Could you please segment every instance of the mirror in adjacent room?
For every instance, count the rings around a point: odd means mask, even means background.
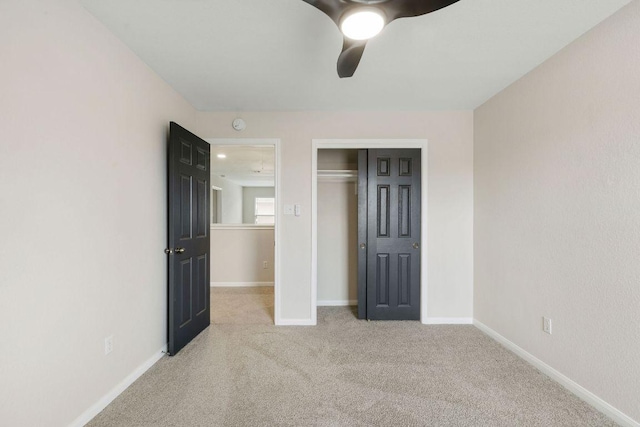
[[[274,175],[275,167],[275,152],[273,146],[263,145],[211,145],[211,224],[218,224],[273,225],[275,218],[275,186]]]

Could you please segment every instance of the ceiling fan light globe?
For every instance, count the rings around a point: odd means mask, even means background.
[[[343,34],[347,37],[354,40],[366,40],[378,35],[385,25],[385,19],[380,11],[372,9],[359,9],[354,12],[347,15],[342,19],[340,27]]]

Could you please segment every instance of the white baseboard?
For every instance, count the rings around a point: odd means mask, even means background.
[[[640,423],[634,420],[602,399],[561,373],[526,351],[484,324],[474,319],[473,323],[476,327],[514,353],[534,366],[539,370],[560,384],[575,395],[589,404],[599,411],[608,416],[620,425],[627,427],[640,427]]]
[[[273,287],[275,282],[210,282],[210,287],[265,287],[269,286]]]
[[[463,318],[451,317],[427,317],[425,321],[421,322],[424,324],[431,325],[469,325],[473,324],[473,319],[464,317]]]
[[[318,323],[312,319],[276,319],[275,325],[279,326],[314,326]]]
[[[167,345],[165,345],[154,354],[154,355],[144,362],[112,389],[84,412],[70,424],[70,427],[82,427],[90,421],[114,400],[126,389],[141,376],[159,360],[164,356],[167,350]]]
[[[355,300],[320,300],[318,301],[317,302],[317,306],[357,306],[359,301]]]

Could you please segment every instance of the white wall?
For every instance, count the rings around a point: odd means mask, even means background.
[[[211,273],[210,278],[212,285],[223,286],[228,286],[232,283],[241,284],[274,283],[274,233],[273,226],[269,229],[247,227],[227,228],[211,227]],[[263,261],[267,261],[267,269],[263,268]]]
[[[358,200],[355,182],[325,182],[318,180],[318,215],[317,219],[318,227],[317,253],[318,261],[317,298],[319,306],[330,302],[342,302],[357,301],[358,216]]]
[[[211,183],[212,185],[222,189],[222,207],[221,211],[222,215],[222,224],[242,224],[243,220],[243,187],[231,181],[215,175],[215,171],[212,171],[211,178]]]
[[[634,419],[640,420],[640,99],[640,3],[636,0],[477,110],[475,117],[475,318]],[[553,319],[553,336],[542,333],[542,315]]]
[[[243,201],[243,223],[248,224],[255,224],[255,198],[271,198],[275,197],[275,187],[242,187]]]
[[[281,318],[291,320],[311,320],[311,143],[313,138],[322,139],[342,138],[351,139],[369,138],[376,139],[424,138],[429,140],[428,190],[429,218],[428,256],[429,260],[427,309],[429,317],[471,317],[473,296],[472,282],[473,148],[473,113],[469,111],[452,112],[243,112],[242,116],[247,123],[247,129],[241,133],[235,132],[229,125],[236,116],[234,112],[199,113],[194,131],[203,138],[280,138],[282,142],[282,193],[279,204],[299,203],[302,207],[302,216],[284,215],[282,223],[282,283]]]
[[[3,134],[0,149],[0,324],[1,349],[0,354],[0,424],[10,426],[61,426],[69,424],[149,358],[158,356],[166,341],[166,224],[166,141],[170,119],[191,128],[196,114],[190,106],[74,0],[20,1],[0,1],[0,128]],[[114,351],[104,356],[104,337],[114,336]]]
[[[358,166],[358,149],[318,149],[317,166],[318,170],[357,170]]]

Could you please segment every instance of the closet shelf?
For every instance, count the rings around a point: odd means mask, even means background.
[[[327,181],[334,182],[356,182],[358,177],[358,170],[318,170],[318,181],[322,181],[327,182]]]

